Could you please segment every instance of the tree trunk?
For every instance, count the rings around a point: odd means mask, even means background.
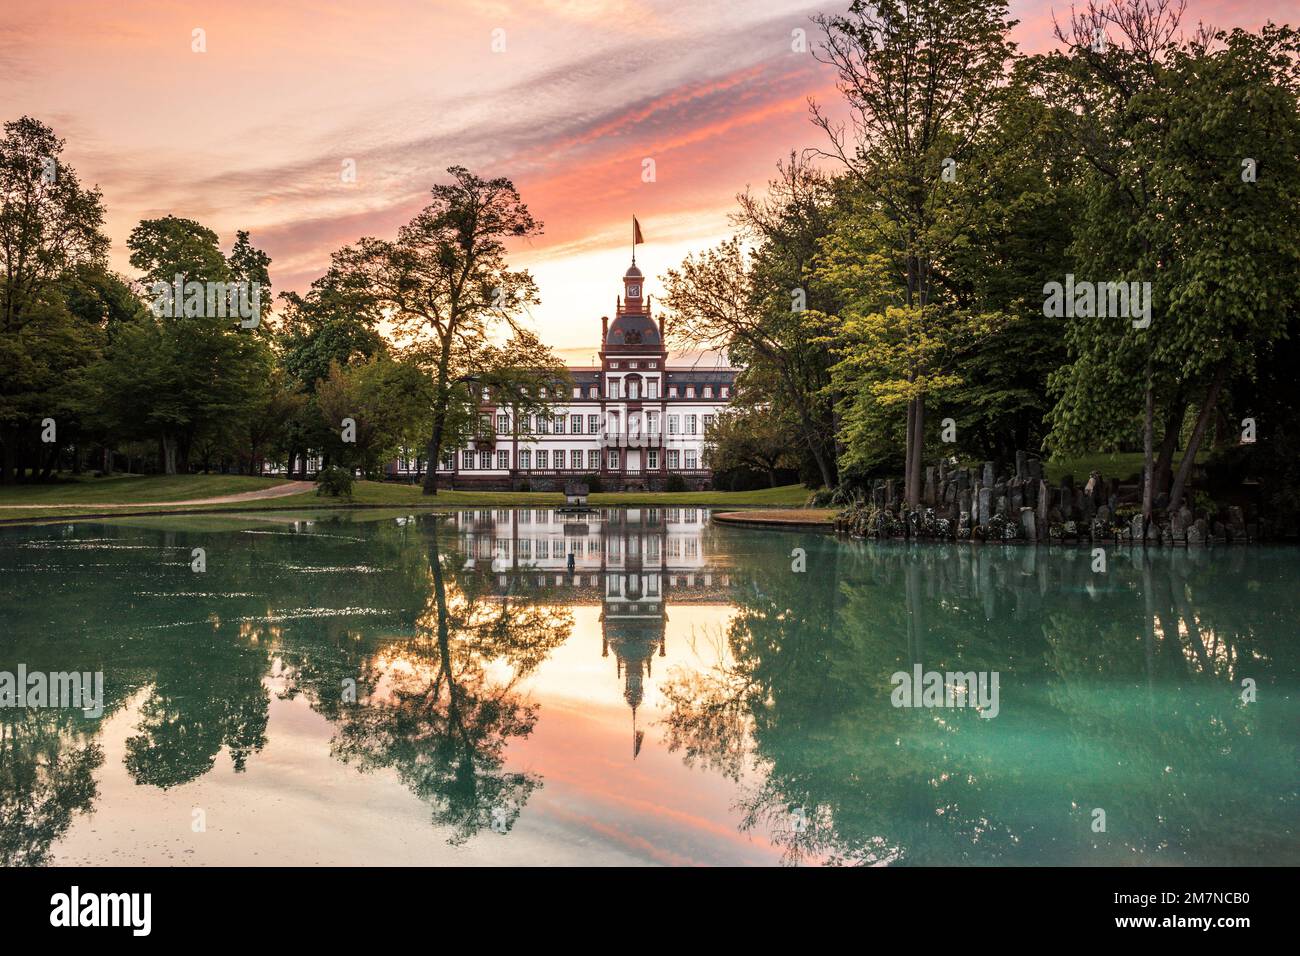
[[[1172,402],[1166,421],[1166,425],[1157,460],[1155,465],[1156,491],[1161,492],[1168,490],[1172,477],[1172,463],[1187,406],[1184,391],[1181,387]]]
[[[1228,367],[1227,362],[1221,362],[1217,369],[1198,414],[1194,428],[1181,462],[1170,494],[1169,511],[1176,510],[1181,504],[1187,481],[1190,476],[1198,449],[1208,423],[1214,412],[1220,390],[1226,378]]]
[[[1154,480],[1154,401],[1155,397],[1153,381],[1148,371],[1146,387],[1143,436],[1144,444],[1143,515],[1142,539],[1145,544],[1148,529],[1152,519]]]
[[[923,396],[915,399],[915,409],[913,426],[912,447],[910,458],[910,479],[907,490],[907,496],[909,507],[916,510],[921,505],[921,478],[923,467],[925,401]]]
[[[908,401],[907,410],[905,443],[903,497],[907,502],[911,487],[912,451],[914,443],[915,408],[915,398]]]

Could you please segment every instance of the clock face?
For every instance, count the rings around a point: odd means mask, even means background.
[[[640,288],[639,284],[629,284],[627,288],[627,294],[629,298],[640,298]]]

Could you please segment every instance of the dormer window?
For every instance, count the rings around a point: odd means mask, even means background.
[[[705,386],[703,392],[703,397],[706,399],[713,399],[713,391],[711,386]]]
[[[722,386],[720,392],[721,398],[725,399],[729,397],[729,388],[726,386]]]
[[[695,390],[694,386],[688,386],[686,390],[686,396],[688,399],[692,399],[696,397]]]
[[[678,397],[678,388],[675,386],[670,386],[668,392],[668,398],[674,399]]]
[[[574,386],[573,391],[573,397],[576,399],[582,397],[582,390],[581,386]]]

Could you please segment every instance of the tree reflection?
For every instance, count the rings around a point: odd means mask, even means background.
[[[537,719],[537,709],[519,690],[520,683],[572,632],[572,612],[542,602],[514,602],[509,594],[493,595],[490,577],[481,572],[453,570],[464,561],[455,554],[442,555],[436,531],[428,541],[429,595],[415,638],[389,647],[366,670],[373,692],[361,705],[340,708],[333,753],[365,770],[392,769],[414,794],[432,807],[434,824],[451,828],[450,843],[462,843],[487,826],[503,831],[512,826],[532,792],[542,785],[538,775],[505,769],[505,754],[510,740],[529,736]]]
[[[60,711],[28,709],[8,712],[0,723],[0,866],[40,866],[48,864],[51,846],[67,832],[76,813],[90,813],[98,791],[93,775],[103,762],[103,750],[86,734],[79,718]]]
[[[790,862],[954,864],[977,863],[1261,862],[1296,856],[1295,843],[1276,838],[1295,829],[1296,791],[1289,765],[1295,721],[1295,655],[1285,650],[1289,614],[1276,603],[1287,565],[1235,552],[1207,561],[1199,553],[1114,551],[1107,575],[1093,574],[1087,552],[826,542],[808,556],[809,576],[787,573],[786,543],[778,539],[752,563],[756,586],[736,592],[739,606],[728,636],[732,660],[708,674],[676,674],[667,688],[669,744],[689,762],[704,762],[740,780],[745,754],[757,780],[742,796],[743,828],[770,831]],[[894,708],[889,677],[915,663],[934,671],[999,671],[1002,713],[988,721],[970,709]],[[1240,679],[1250,675],[1262,689],[1258,703],[1242,704]],[[1090,825],[1094,807],[1107,810],[1108,832],[1094,833]],[[1251,606],[1251,589],[1266,589],[1275,602],[1268,608]],[[1217,572],[1235,559],[1244,572],[1236,581]],[[1283,603],[1300,612],[1290,591]]]

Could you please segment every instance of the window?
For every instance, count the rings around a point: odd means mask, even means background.
[[[617,434],[619,431],[619,416],[617,412],[609,412],[607,422],[607,433]]]
[[[550,416],[540,413],[537,416],[537,427],[539,435],[549,433],[550,429]]]
[[[464,450],[462,453],[462,470],[472,470],[474,461],[474,453],[470,450]]]
[[[680,452],[674,448],[667,451],[667,466],[670,471],[678,470],[680,467]]]
[[[697,434],[697,416],[693,414],[686,416],[686,434],[693,435]]]
[[[523,415],[521,432],[528,434],[532,432],[532,428],[533,416],[530,414]]]
[[[509,450],[502,449],[497,451],[497,468],[503,470],[509,470]]]
[[[607,382],[607,397],[611,399],[617,399],[619,396],[619,379],[609,379]]]
[[[492,466],[492,452],[486,450],[479,453],[479,467],[483,470],[490,470]]]
[[[509,419],[507,415],[502,413],[497,415],[496,420],[497,433],[503,435],[509,433]]]
[[[445,470],[450,471],[454,469],[454,463],[455,459],[454,452],[450,451],[443,452],[442,461],[442,468]]]
[[[658,468],[658,449],[648,449],[648,468],[654,470]]]
[[[571,468],[577,470],[582,468],[583,454],[582,449],[572,449],[570,453]]]
[[[632,400],[636,400],[640,398],[640,382],[635,380],[628,382],[628,398]]]
[[[527,449],[523,449],[518,452],[518,463],[520,468],[526,470],[531,469],[531,451]]]
[[[609,369],[619,369],[619,362],[615,361],[611,361],[609,364]]]
[[[729,397],[729,388],[726,386],[722,386],[720,392],[721,398],[725,399]]]
[[[482,400],[485,402],[489,401],[490,396],[489,387],[484,386],[482,389]]]
[[[647,399],[654,400],[658,398],[658,380],[652,378],[647,381]]]
[[[688,386],[686,389],[686,397],[689,399],[694,399],[696,396],[696,392],[694,386]]]
[[[706,434],[714,423],[715,417],[714,415],[703,415],[703,427]]]
[[[703,390],[703,397],[706,399],[713,399],[713,390],[711,386],[705,386]]]
[[[647,412],[648,434],[656,436],[659,432],[659,426],[660,424],[658,412]]]
[[[685,452],[685,468],[688,470],[692,470],[697,468],[697,452],[692,449],[687,449]]]
[[[588,451],[587,459],[588,463],[587,467],[594,472],[600,468],[600,460],[599,451],[593,449]]]
[[[674,399],[678,397],[678,390],[676,386],[669,386],[668,392],[668,396],[670,399]]]
[[[581,386],[574,386],[573,391],[573,397],[576,399],[580,399],[582,396],[582,390]]]
[[[600,427],[600,416],[597,414],[588,414],[587,419],[588,433],[595,434],[599,433]]]
[[[679,431],[679,426],[680,416],[671,414],[668,417],[668,435],[676,435]]]
[[[491,433],[491,417],[485,414],[479,416],[477,433],[479,437],[488,437]]]
[[[580,434],[582,431],[582,416],[578,414],[574,414],[570,416],[571,433],[576,434]]]
[[[619,451],[612,449],[608,453],[608,467],[611,469],[617,469],[619,466]]]
[[[554,451],[554,467],[558,470],[564,469],[565,465],[565,451],[561,449]]]
[[[565,432],[566,418],[565,414],[558,414],[553,417],[554,431],[557,434],[562,434]]]
[[[536,468],[543,471],[549,467],[548,459],[549,455],[548,451],[544,449],[539,449],[536,453]]]
[[[637,361],[632,361],[628,363],[628,369],[636,369],[639,367]]]
[[[598,390],[597,386],[593,385],[589,387],[588,394],[590,399],[594,399],[598,398]]]

